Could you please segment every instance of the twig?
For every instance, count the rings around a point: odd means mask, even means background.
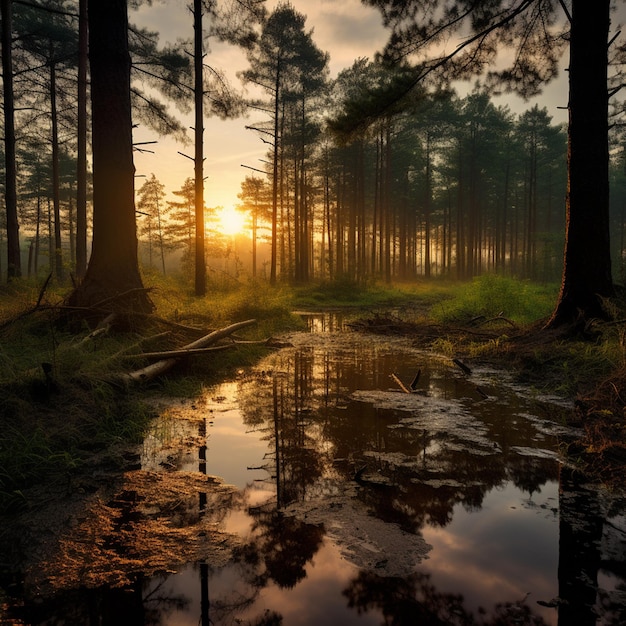
[[[82,345],[102,334],[106,334],[110,329],[112,323],[118,315],[115,313],[111,313],[105,317],[91,333],[86,336],[80,341],[78,345]]]
[[[42,307],[41,303],[48,285],[52,277],[52,273],[50,273],[46,279],[39,292],[38,298],[35,305],[29,309],[0,324],[0,330],[1,330],[26,317],[40,310],[44,310],[50,308],[57,308],[53,306]]]
[[[501,314],[491,318],[485,319],[479,324],[482,326],[495,321],[503,321],[507,323],[513,327],[513,328],[517,328],[517,325],[511,320],[505,317]]]
[[[90,310],[93,309],[99,309],[108,303],[117,301],[122,299],[127,296],[131,295],[135,293],[149,293],[154,289],[150,287],[148,288],[140,287],[142,288],[134,288],[118,294],[112,296],[98,302],[87,308]]]
[[[403,391],[403,392],[408,393],[410,394],[411,392],[403,383],[398,377],[396,374],[392,373],[390,376],[400,387]]]
[[[452,359],[454,364],[458,366],[465,374],[469,376],[472,372],[470,368],[459,360],[459,359],[455,358],[453,359]]]
[[[46,279],[40,290],[38,298],[36,303],[34,309],[37,309],[40,305],[46,291],[49,283],[52,278],[52,273],[49,273],[49,274]]]
[[[421,369],[418,369],[415,375],[413,380],[410,385],[410,390],[415,391],[417,387],[421,374]]]

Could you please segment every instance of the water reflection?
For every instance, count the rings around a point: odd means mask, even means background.
[[[362,624],[617,624],[624,623],[624,503],[581,484],[578,475],[559,466],[557,450],[565,431],[545,417],[553,410],[539,400],[514,393],[498,373],[480,372],[470,378],[446,360],[430,359],[401,341],[334,333],[293,336],[293,345],[270,356],[259,367],[206,394],[192,406],[166,414],[146,443],[143,471],[218,475],[237,486],[239,494],[216,516],[209,491],[197,489],[197,500],[175,518],[181,526],[209,520],[222,532],[240,537],[228,563],[216,562],[208,554],[171,574],[146,579],[138,571],[133,584],[123,589],[76,590],[25,608],[24,623],[153,624]],[[408,384],[421,372],[414,393],[403,393],[391,374]],[[344,323],[321,321],[322,328]]]

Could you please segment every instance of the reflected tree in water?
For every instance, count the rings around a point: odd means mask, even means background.
[[[626,610],[624,602],[626,595],[626,569],[624,565],[626,554],[626,540],[623,530],[609,523],[607,513],[603,508],[597,486],[586,484],[582,475],[568,468],[561,470],[559,500],[560,511],[559,532],[559,564],[558,568],[559,588],[559,626],[564,626],[574,623],[581,626],[596,625],[600,614],[603,624],[614,625],[626,623]],[[613,580],[616,593],[610,593],[602,590],[599,585],[599,577],[601,573]]]
[[[361,571],[343,592],[348,600],[348,606],[361,614],[371,611],[381,611],[383,618],[381,623],[385,626],[397,626],[421,624],[432,626],[506,626],[513,624],[524,626],[546,626],[545,620],[533,614],[531,609],[524,601],[499,604],[495,606],[492,616],[487,616],[485,610],[480,608],[478,617],[464,607],[464,599],[462,595],[442,592],[438,591],[427,574],[417,573],[407,578],[381,577],[372,572]]]
[[[249,577],[255,587],[262,588],[272,581],[282,588],[290,589],[306,577],[306,565],[314,557],[321,545],[325,533],[323,526],[307,524],[295,518],[285,516],[279,511],[269,511],[258,509],[253,513],[255,518],[251,541],[241,549],[238,556],[240,561],[252,568]]]

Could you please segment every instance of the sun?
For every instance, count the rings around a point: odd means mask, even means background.
[[[245,228],[244,221],[245,223],[245,217],[243,213],[231,207],[223,207],[218,214],[218,230],[225,235],[229,236],[233,236],[242,232]]]

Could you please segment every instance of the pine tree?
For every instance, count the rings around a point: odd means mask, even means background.
[[[156,246],[161,261],[162,273],[166,275],[165,255],[169,243],[166,233],[166,224],[168,208],[164,201],[165,195],[165,186],[157,180],[153,173],[144,183],[138,191],[137,211],[141,215],[139,234],[147,237],[149,253],[149,263],[152,267],[153,260],[152,247]]]

